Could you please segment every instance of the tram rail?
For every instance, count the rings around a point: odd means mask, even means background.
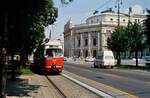
[[[46,75],[47,80],[49,81],[58,92],[62,97],[63,98],[67,98],[67,97],[59,88],[59,86],[58,88],[56,84],[55,86],[55,83]]]

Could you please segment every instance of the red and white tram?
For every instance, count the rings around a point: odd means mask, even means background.
[[[61,43],[53,41],[49,41],[49,42],[44,44],[40,46],[39,47],[35,52],[34,55],[34,60],[35,64],[40,66],[44,71],[51,72],[51,71],[62,72],[63,68],[63,51],[62,47],[63,48]]]

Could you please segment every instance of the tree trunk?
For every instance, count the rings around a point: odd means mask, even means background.
[[[28,61],[28,56],[24,53],[20,55],[20,60],[21,64],[20,62],[21,66],[24,66],[25,67],[27,59]]]
[[[135,55],[136,61],[136,68],[138,65],[138,51],[135,51]]]
[[[130,55],[129,58],[133,57],[132,56],[132,51],[130,51]]]
[[[14,59],[14,54],[11,55],[12,59],[12,60],[11,64],[12,62],[11,69],[11,80],[14,81],[15,81],[16,77],[15,76],[15,67],[16,67]]]
[[[141,51],[141,58],[143,58],[143,51]]]
[[[127,55],[125,50],[124,55],[124,59],[126,59],[126,55]]]
[[[6,98],[5,93],[6,79],[6,70],[7,72],[6,67],[7,67],[6,64],[7,66],[6,62],[7,58],[6,60],[6,49],[4,48],[0,48],[0,98]]]
[[[120,52],[117,52],[117,65],[120,65],[121,63]]]

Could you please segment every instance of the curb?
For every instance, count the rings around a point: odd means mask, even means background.
[[[62,73],[63,76],[72,81],[87,89],[96,94],[103,98],[116,98],[112,96],[101,91],[88,85],[81,82],[73,78],[68,76],[68,75]]]

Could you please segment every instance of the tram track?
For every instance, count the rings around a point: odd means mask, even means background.
[[[62,98],[101,98],[101,97],[94,93],[83,87],[77,83],[76,83],[65,77],[61,74],[62,75],[50,75],[46,76],[47,79],[54,87],[59,93],[60,95],[61,93]]]
[[[53,86],[58,92],[62,97],[60,98],[67,98],[67,96],[63,93],[61,89],[59,89],[59,88],[47,75],[45,76],[46,78]]]

